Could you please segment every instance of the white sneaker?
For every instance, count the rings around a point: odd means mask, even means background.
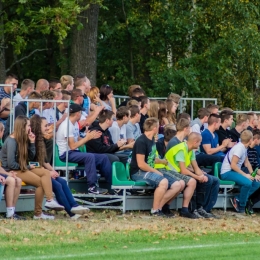
[[[34,215],[33,219],[36,220],[40,219],[49,220],[54,220],[54,216],[48,215],[46,215],[43,213],[42,212],[40,216],[36,216]]]
[[[70,217],[70,219],[75,221],[76,220],[80,218],[82,216],[78,214],[73,215],[75,216]]]
[[[81,215],[85,214],[89,212],[89,208],[81,206],[76,206],[78,207],[72,207],[71,210],[72,213]]]
[[[64,210],[64,206],[63,206],[59,204],[54,200],[50,200],[52,201],[46,201],[45,206],[46,208],[51,209],[58,211],[60,211]]]

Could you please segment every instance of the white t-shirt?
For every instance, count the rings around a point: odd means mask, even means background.
[[[123,135],[123,139],[127,139],[126,134],[126,124],[122,125],[121,129],[118,125],[117,121],[114,121],[112,125],[109,129],[114,144],[118,142],[117,141],[121,139],[120,136],[121,135]]]
[[[57,121],[56,118],[56,114],[53,108],[49,108],[51,109],[46,109],[42,111],[42,116],[46,118],[46,119],[49,124],[53,124],[55,120],[56,121]]]
[[[12,102],[14,103],[14,107],[16,107],[19,103],[20,102],[24,100],[20,94],[21,93],[17,93],[13,98],[13,99],[17,99],[20,101],[16,101]],[[28,97],[24,98],[27,99],[27,98]]]
[[[67,133],[67,129],[68,119],[67,119],[63,121],[58,129],[57,133],[56,134],[56,143],[58,146],[59,152],[59,156],[60,156],[66,152],[68,148],[68,151],[71,150],[67,144],[67,139],[66,141],[67,136],[69,137],[73,137],[75,142],[77,142],[79,138],[79,129],[77,121],[74,125],[73,125],[69,119],[69,127],[68,136]],[[78,150],[78,147],[77,149],[74,150]]]
[[[231,166],[230,164],[231,163],[233,156],[237,156],[239,159],[237,165],[241,170],[241,167],[245,160],[247,156],[247,150],[245,146],[240,142],[239,142],[229,151],[225,157],[223,162],[222,165],[221,170],[221,174],[223,174],[229,171],[231,171]],[[228,159],[229,157],[229,160]]]

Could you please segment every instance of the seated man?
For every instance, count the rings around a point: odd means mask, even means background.
[[[173,169],[178,172],[193,178],[197,181],[196,195],[196,199],[193,201],[195,205],[191,205],[195,211],[195,215],[197,213],[204,218],[208,218],[215,217],[210,211],[214,206],[217,200],[219,188],[219,179],[213,176],[208,175],[199,168],[196,161],[194,149],[198,149],[201,142],[201,135],[197,133],[191,133],[188,137],[187,142],[183,142],[172,147],[166,153],[165,157],[168,161],[168,165],[165,169]]]
[[[248,174],[254,172],[247,156],[247,149],[253,140],[253,135],[250,130],[246,130],[241,133],[240,137],[242,141],[235,145],[226,155],[221,168],[221,178],[224,180],[228,180],[233,181],[240,186],[240,193],[237,197],[231,198],[231,202],[235,210],[239,213],[245,213],[245,207],[249,197],[252,194],[260,187],[260,182],[259,184],[260,177],[257,175],[255,178]],[[242,168],[242,164],[244,164],[246,168]]]
[[[56,137],[56,142],[58,146],[59,150],[59,156],[61,161],[66,162],[66,152],[68,149],[68,162],[73,162],[81,164],[84,164],[85,171],[88,183],[88,192],[96,194],[105,193],[108,191],[104,190],[97,187],[97,179],[96,166],[102,176],[104,176],[107,181],[111,186],[112,182],[112,168],[107,156],[103,154],[98,154],[86,153],[80,152],[78,148],[83,145],[90,140],[96,138],[100,138],[101,132],[96,131],[88,132],[86,136],[82,140],[79,136],[78,120],[79,122],[81,115],[82,107],[76,104],[71,104],[69,111],[69,118],[62,122],[57,132]],[[67,126],[69,122],[69,131],[67,134]],[[68,146],[67,143],[67,137],[68,139]]]
[[[12,172],[6,172],[1,166],[0,168],[0,184],[2,185],[2,189],[4,189],[6,205],[6,210],[7,210],[6,214],[6,218],[9,219],[20,220],[24,220],[26,219],[20,216],[15,213],[15,206],[19,196],[21,188],[21,184],[22,182],[20,178],[16,177],[16,173]],[[0,202],[1,200],[2,194],[0,190]],[[0,189],[1,191],[1,186]]]
[[[142,96],[140,100],[141,100],[141,106],[140,113],[141,115],[139,125],[142,133],[144,132],[143,129],[143,125],[145,121],[149,116],[148,115],[148,111],[150,108],[150,99],[148,97],[144,96]]]
[[[224,139],[221,145],[218,144],[218,136],[215,131],[219,129],[220,125],[220,116],[217,114],[212,114],[209,116],[208,123],[208,129],[205,129],[202,133],[201,151],[209,155],[213,155],[220,156],[224,158],[225,154],[224,153],[226,150],[228,146],[231,141],[231,139]]]
[[[169,176],[166,178],[161,172],[154,168],[154,164],[156,156],[156,147],[155,143],[154,136],[158,133],[159,125],[158,119],[154,118],[150,118],[145,121],[143,126],[145,132],[137,139],[133,148],[132,158],[130,166],[130,173],[132,180],[137,181],[143,180],[149,185],[154,186],[155,190],[154,194],[153,207],[151,210],[151,215],[165,217],[163,216],[167,216],[162,212],[162,208],[166,203],[170,203],[180,192],[183,188],[184,184],[183,181],[174,178]]]
[[[117,143],[118,140],[122,139],[127,140],[126,129],[126,124],[128,123],[129,119],[129,111],[126,106],[121,106],[121,107],[117,109],[116,116],[116,121],[113,122],[111,127],[109,127],[109,129],[113,142],[113,143]]]
[[[130,114],[130,118],[126,126],[126,134],[127,142],[130,143],[136,140],[141,134],[140,125],[139,127],[140,117],[141,117],[139,107],[136,105],[131,105],[133,106],[129,107]]]
[[[100,112],[99,117],[99,123],[93,124],[94,125],[88,129],[91,131],[96,131],[100,132],[100,134],[97,138],[90,140],[86,143],[87,150],[90,152],[99,154],[100,153],[106,154],[110,160],[111,164],[116,161],[122,161],[125,165],[128,159],[128,154],[120,153],[116,153],[119,151],[131,149],[133,148],[133,142],[129,144],[125,144],[126,140],[125,139],[121,139],[119,140],[115,143],[113,143],[111,135],[108,129],[112,126],[113,120],[113,112],[109,110],[104,110]]]
[[[249,125],[249,120],[247,115],[245,114],[238,114],[236,120],[236,126],[230,130],[231,138],[232,138],[232,142],[234,142],[238,143],[240,140],[240,136],[241,132],[245,130]]]
[[[207,123],[208,123],[208,119],[210,115],[210,114],[209,110],[205,108],[200,108],[198,111],[198,118],[194,119],[190,124],[192,132],[201,133],[204,128],[204,124]]]
[[[232,126],[233,122],[233,111],[228,110],[224,110],[220,113],[221,123],[221,124],[218,130],[216,130],[217,136],[218,134],[218,139],[219,145],[223,145],[222,144],[225,139],[230,139],[231,141],[228,145],[227,148],[226,152],[230,150],[236,143],[237,142],[232,142],[232,138],[229,128]]]

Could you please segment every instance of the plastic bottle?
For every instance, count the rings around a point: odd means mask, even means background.
[[[251,174],[252,177],[255,177],[257,174],[258,168],[256,168]]]

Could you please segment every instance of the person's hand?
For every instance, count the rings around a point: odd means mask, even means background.
[[[31,132],[31,129],[28,134],[28,137],[30,141],[30,143],[34,143],[35,141],[35,136],[33,132]]]
[[[228,148],[232,148],[236,143],[237,142],[230,142],[227,146]]]
[[[111,104],[115,104],[115,98],[114,97],[112,93],[112,95],[110,94],[107,96]]]
[[[123,138],[122,140],[118,140],[118,142],[116,144],[119,146],[117,147],[121,147],[125,144],[125,140]]]
[[[250,174],[245,174],[245,177],[252,181],[254,180],[254,176],[253,178]]]
[[[33,169],[36,168],[34,164],[30,164],[29,167],[29,169]]]
[[[88,124],[88,123],[85,119],[80,121],[79,122],[80,129],[81,129],[87,126]]]
[[[99,96],[97,95],[95,95],[94,101],[99,103],[102,104],[102,102]]]
[[[204,176],[203,181],[204,182],[208,182],[208,177],[206,175],[202,175]]]
[[[226,147],[230,144],[231,140],[232,139],[227,138],[229,139],[224,139],[222,143],[223,146]]]
[[[0,175],[0,183],[3,185],[5,185],[6,179],[4,177]]]
[[[102,105],[100,106],[96,106],[95,112],[96,110],[99,114],[104,108],[104,106]]]
[[[88,131],[85,138],[89,141],[90,140],[99,138],[102,134],[102,132],[94,130],[95,131]]]
[[[256,175],[255,178],[256,181],[260,181],[260,176],[258,175]]]
[[[13,177],[13,178],[17,179],[17,173],[13,171],[8,172],[10,173],[11,177]]]
[[[167,159],[163,159],[164,163],[163,163],[166,167],[168,164],[168,163]]]
[[[53,171],[50,171],[51,178],[56,179],[58,177],[59,177],[58,171],[57,173],[54,169]]]
[[[156,143],[158,140],[158,135],[157,133],[154,137]]]
[[[202,183],[204,179],[204,175],[199,175],[198,177],[197,175],[197,180],[201,183]]]

